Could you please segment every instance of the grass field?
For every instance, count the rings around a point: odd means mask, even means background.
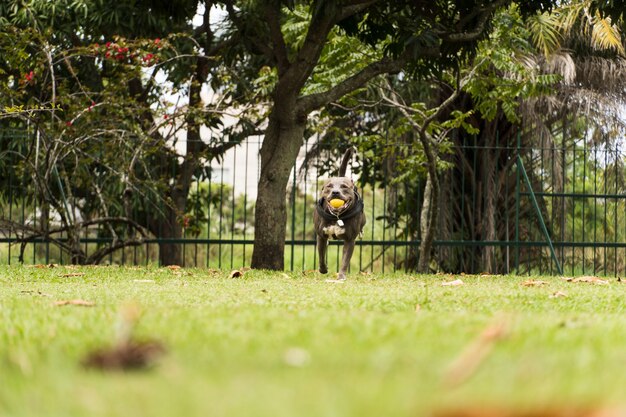
[[[229,278],[229,271],[102,267],[68,268],[0,267],[0,416],[213,416],[291,417],[464,415],[444,410],[475,410],[614,409],[626,406],[626,285],[612,278],[605,284],[569,282],[557,277],[533,277],[545,284],[523,285],[530,277],[477,276],[351,275],[346,283],[329,283],[317,273],[272,273],[248,270],[241,278]],[[138,371],[104,371],[84,368],[80,361],[92,350],[112,345],[131,312],[141,311],[134,332],[136,339],[158,339],[168,350],[151,368]],[[77,299],[93,302],[95,306],[58,305],[54,302]],[[441,285],[460,278],[462,286]]]

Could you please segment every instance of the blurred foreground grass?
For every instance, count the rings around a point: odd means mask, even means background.
[[[428,416],[434,410],[483,407],[514,409],[539,409],[545,407],[625,407],[626,366],[626,285],[612,278],[605,284],[567,282],[557,277],[533,278],[545,283],[523,286],[528,277],[502,276],[467,276],[369,275],[351,274],[346,283],[329,283],[319,274],[248,271],[240,278],[229,278],[229,271],[189,269],[97,267],[70,268],[0,267],[0,416],[212,416],[297,417],[344,416]],[[168,351],[153,367],[142,371],[112,372],[84,369],[79,362],[92,350],[112,344],[123,321],[119,313],[131,308],[142,311],[134,333],[138,339],[160,339]],[[93,302],[96,306],[55,305],[56,301],[77,299]],[[493,337],[483,335],[495,326],[502,332]],[[462,286],[441,286],[460,277]]]

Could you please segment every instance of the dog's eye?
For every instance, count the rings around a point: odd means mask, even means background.
[[[349,187],[347,185],[343,184],[341,186],[342,189],[348,189]]]

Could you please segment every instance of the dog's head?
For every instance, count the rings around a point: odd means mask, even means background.
[[[357,194],[353,180],[347,177],[332,177],[323,186],[320,197],[324,200],[323,206],[325,210],[339,212],[344,211],[353,205],[357,197]],[[344,205],[337,208],[330,207],[329,202],[334,199],[339,199],[344,201]]]

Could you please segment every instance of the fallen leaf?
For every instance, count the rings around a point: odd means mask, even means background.
[[[144,368],[150,365],[160,356],[165,353],[166,350],[162,343],[156,341],[142,342],[131,342],[124,343],[112,348],[99,350],[89,353],[82,361],[83,366],[90,368],[95,368],[103,370],[122,370],[139,369]]]
[[[464,285],[464,282],[460,279],[456,279],[456,280],[448,282],[444,282],[440,285],[443,286],[459,286]]]
[[[72,300],[66,300],[56,301],[53,305],[59,306],[72,305],[90,307],[95,306],[95,302],[87,301],[80,299],[74,299]]]
[[[582,277],[572,278],[573,277],[562,278],[568,282],[579,283],[583,282],[586,283],[590,283],[602,285],[606,285],[610,282],[607,280],[592,276],[580,276]]]
[[[470,378],[476,371],[494,347],[495,343],[505,338],[508,332],[508,322],[502,318],[498,318],[488,325],[476,339],[472,341],[450,365],[444,376],[444,385],[451,387],[458,386]]]
[[[548,284],[548,282],[539,280],[531,280],[533,279],[525,281],[520,285],[528,287],[537,286],[542,286],[546,284]]]
[[[556,298],[567,297],[567,294],[565,292],[559,291],[554,292],[556,293],[551,294],[549,298]]]
[[[229,278],[239,278],[243,276],[243,272],[242,272],[239,270],[234,270],[229,274]]]
[[[69,277],[77,277],[87,275],[84,273],[68,273],[60,275],[60,277],[68,278]]]
[[[43,269],[41,268],[54,268],[58,266],[57,264],[36,264],[34,265],[28,267]]]
[[[38,290],[37,291],[31,290],[22,290],[21,293],[37,295],[44,297],[52,297],[52,295],[50,294],[44,293]]]
[[[165,267],[171,271],[177,271],[181,269],[182,269],[182,267],[178,265],[169,265]]]

